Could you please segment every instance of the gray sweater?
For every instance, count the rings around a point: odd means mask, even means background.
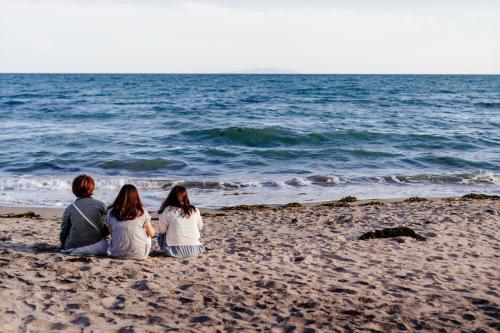
[[[104,238],[105,232],[107,229],[104,225],[104,218],[106,207],[103,202],[90,198],[79,198],[74,202],[78,207],[102,232],[98,231],[88,223],[76,209],[70,204],[66,209],[63,215],[60,233],[60,238],[61,246],[66,249],[76,248],[93,244]]]

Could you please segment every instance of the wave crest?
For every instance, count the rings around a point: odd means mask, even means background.
[[[121,170],[125,170],[139,172],[144,171],[167,170],[178,170],[182,169],[188,165],[182,161],[174,160],[169,160],[161,158],[155,158],[153,159],[141,159],[119,160],[111,160],[98,164],[98,167],[104,169]]]
[[[500,102],[495,102],[488,101],[484,102],[479,102],[475,104],[477,106],[486,108],[490,108],[499,109],[500,107]]]

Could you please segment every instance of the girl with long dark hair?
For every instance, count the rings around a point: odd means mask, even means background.
[[[113,203],[108,208],[106,216],[106,222],[111,234],[111,241],[109,251],[109,255],[114,258],[131,259],[144,259],[148,256],[151,249],[151,239],[154,235],[155,231],[151,223],[151,217],[145,208],[144,210],[137,188],[133,185],[127,184],[122,186],[121,190]]]
[[[200,231],[203,227],[203,224],[200,212],[195,206],[191,205],[186,188],[182,186],[174,186],[168,196],[162,204],[158,212],[159,216],[159,229],[158,242],[160,247],[167,255],[180,258],[196,256],[206,251],[200,242]]]

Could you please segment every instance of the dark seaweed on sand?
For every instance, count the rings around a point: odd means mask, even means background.
[[[359,237],[359,240],[365,240],[381,238],[406,237],[410,237],[415,239],[419,241],[425,241],[426,239],[422,236],[418,235],[415,231],[410,228],[406,227],[398,227],[394,228],[388,228],[380,230],[372,231],[366,233]]]
[[[303,207],[303,205],[299,203],[295,202],[291,202],[293,203],[288,203],[284,205],[283,205],[279,208],[298,208]]]
[[[428,201],[427,199],[415,196],[416,197],[411,197],[403,201],[406,202],[411,202],[409,203],[416,202],[424,202]]]
[[[384,202],[380,201],[371,201],[369,202],[365,202],[367,203],[360,204],[360,206],[384,206],[385,204]]]
[[[470,199],[483,200],[487,199],[494,200],[500,200],[500,196],[498,195],[492,195],[482,194],[470,193],[465,195],[461,198],[466,199]]]
[[[201,215],[203,217],[217,217],[226,216],[226,214],[222,213],[216,213],[202,212]]]
[[[356,202],[357,200],[357,198],[353,196],[346,196],[336,201],[328,202],[321,204],[321,206],[330,207],[349,207],[349,203]]]
[[[356,202],[357,200],[357,198],[353,196],[347,196],[345,197],[341,198],[343,199],[338,200],[338,202],[342,202],[349,203]]]
[[[32,211],[27,211],[29,212],[21,213],[14,213],[0,214],[0,218],[29,218],[41,220],[42,219],[40,215]]]
[[[301,204],[296,202],[291,202],[293,203],[288,203],[281,206],[273,209],[275,211],[279,211],[288,209],[301,208],[305,207]]]
[[[69,262],[79,262],[88,263],[92,263],[93,261],[92,257],[84,256],[80,256],[76,257],[68,259]]]
[[[232,211],[230,210],[241,211],[260,210],[264,210],[271,209],[271,207],[266,205],[238,205],[236,206],[231,206],[223,207],[219,210],[226,211]]]

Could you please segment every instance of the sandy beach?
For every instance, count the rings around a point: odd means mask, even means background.
[[[500,200],[449,199],[344,202],[283,208],[251,207],[205,212],[202,239],[208,250],[203,256],[187,260],[169,258],[160,254],[156,242],[151,257],[144,261],[124,261],[105,258],[84,258],[67,256],[58,252],[58,236],[61,210],[1,207],[0,230],[0,332],[42,332],[53,330],[68,332],[253,332],[390,332],[394,331],[471,332],[495,332],[500,330],[500,227]],[[408,227],[427,240],[420,241],[410,237],[358,240],[363,233],[392,227]],[[18,214],[33,210],[38,216],[4,217],[9,213]]]

